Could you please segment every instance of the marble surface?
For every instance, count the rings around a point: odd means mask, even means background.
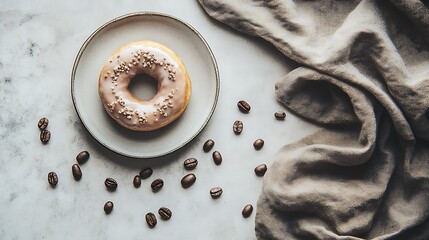
[[[313,132],[316,128],[288,113],[286,121],[276,121],[273,116],[274,111],[285,109],[276,101],[274,94],[274,83],[296,66],[270,45],[260,40],[241,34],[210,19],[196,1],[182,0],[141,0],[93,1],[3,0],[0,12],[0,187],[0,239],[227,239],[254,239],[254,222],[255,212],[246,220],[241,215],[241,210],[246,203],[256,204],[263,180],[253,173],[254,167],[264,162],[269,165],[279,147]],[[205,38],[211,47],[218,62],[221,80],[221,90],[217,108],[211,120],[203,132],[181,150],[163,158],[143,160],[122,157],[105,149],[88,134],[79,120],[73,106],[70,93],[70,78],[73,61],[82,43],[94,30],[107,21],[118,16],[137,11],[156,11],[176,16],[194,26]],[[193,171],[197,177],[196,183],[188,189],[182,189],[180,179],[188,172],[183,167],[183,160],[193,156],[199,160],[199,166]],[[147,227],[144,217],[147,212],[156,212],[162,206],[170,207],[174,216],[168,221],[159,220],[154,230]],[[72,178],[71,170],[76,154],[87,149],[91,155],[89,161],[81,166],[83,173],[82,181],[77,182]],[[202,151],[202,145],[207,138],[215,139],[216,144],[214,148],[223,154],[223,162],[219,167],[214,164],[210,155]],[[48,128],[52,133],[51,141],[45,146],[40,142],[37,121],[44,115],[51,121]],[[145,166],[151,166],[155,171],[151,178],[143,181],[139,189],[133,188],[132,179]],[[106,177],[114,177],[120,185],[115,193],[106,191],[103,183]],[[250,114],[242,114],[237,110],[236,102],[244,98],[253,106]],[[166,184],[160,192],[154,194],[150,189],[150,182],[158,177],[163,178]],[[47,181],[47,173],[54,170],[60,178],[56,188],[51,188]],[[236,119],[244,121],[244,132],[238,136],[232,132],[232,124]],[[224,192],[220,199],[212,200],[208,191],[215,186],[223,187]],[[109,199],[116,205],[111,215],[104,215],[103,206]],[[253,149],[252,142],[259,137],[266,141],[264,148],[259,151]]]

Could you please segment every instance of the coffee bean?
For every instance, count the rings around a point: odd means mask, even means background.
[[[264,176],[265,172],[266,174],[267,168],[266,164],[260,164],[262,165],[258,165],[254,170],[255,174],[258,176]]]
[[[76,157],[76,159],[79,164],[83,164],[89,159],[90,155],[87,151],[83,151],[79,153]]]
[[[152,175],[153,171],[151,168],[146,168],[142,170],[141,170],[139,174],[141,178],[142,179],[146,179],[150,177]]]
[[[113,202],[109,201],[107,201],[104,206],[104,210],[106,214],[110,214],[112,211],[114,206]]]
[[[117,189],[118,185],[118,183],[112,178],[106,178],[104,183],[106,187],[109,191],[115,191]]]
[[[253,206],[250,204],[248,204],[243,208],[242,213],[242,214],[244,218],[248,218],[252,213],[253,209]]]
[[[152,213],[150,212],[146,214],[145,218],[147,223],[150,228],[154,228],[156,226],[157,222],[156,216]]]
[[[212,139],[208,139],[204,144],[203,146],[203,150],[206,152],[209,152],[213,147],[215,143]]]
[[[136,175],[133,180],[133,184],[135,188],[139,188],[141,185],[141,177],[138,175]]]
[[[210,190],[210,194],[213,199],[217,199],[218,198],[222,195],[223,191],[222,188],[218,187],[215,187]]]
[[[42,143],[46,144],[50,139],[51,135],[51,132],[48,130],[45,129],[41,131],[40,135],[40,139],[42,142]]]
[[[257,150],[263,149],[262,148],[264,145],[264,140],[260,139],[257,139],[253,144],[254,148]]]
[[[193,158],[189,158],[190,159],[186,159],[184,162],[184,165],[185,169],[190,170],[194,169],[197,165],[198,163],[197,159]]]
[[[186,175],[182,178],[181,183],[182,187],[184,188],[188,188],[194,184],[196,180],[196,176],[192,173]]]
[[[243,129],[243,123],[240,121],[238,120],[234,122],[233,126],[233,130],[236,135],[237,133],[237,135],[241,133]]]
[[[277,120],[284,120],[286,116],[286,113],[282,111],[277,111],[274,115]]]
[[[154,192],[156,192],[160,190],[163,186],[164,185],[164,181],[161,179],[156,179],[151,183],[151,187]]]
[[[212,155],[212,157],[216,165],[220,165],[222,162],[222,157],[220,153],[221,152],[215,151],[214,151]]]
[[[163,220],[169,220],[171,218],[172,214],[171,210],[165,207],[161,207],[158,211],[159,214]]]
[[[240,111],[244,113],[248,113],[250,111],[251,107],[246,101],[242,100],[238,102],[237,105]]]
[[[49,122],[47,118],[44,117],[40,119],[38,123],[38,128],[42,130],[43,130],[48,126]]]
[[[82,172],[78,164],[74,164],[72,167],[72,173],[75,180],[78,181],[80,180],[82,176]]]
[[[58,181],[58,177],[56,173],[54,172],[49,172],[48,175],[48,181],[51,186],[54,187],[57,185]]]

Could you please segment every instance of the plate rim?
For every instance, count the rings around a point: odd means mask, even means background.
[[[220,89],[220,76],[217,62],[212,50],[202,35],[192,26],[186,22],[178,18],[168,14],[150,11],[139,11],[130,13],[116,17],[108,21],[99,27],[86,38],[79,50],[75,58],[72,69],[71,78],[71,94],[73,105],[79,119],[88,133],[99,143],[104,147],[109,150],[123,156],[136,159],[152,159],[162,157],[173,153],[182,148],[194,139],[205,128],[212,116],[217,106]],[[216,79],[216,89],[214,102],[209,113],[200,128],[188,139],[180,145],[163,153],[148,155],[132,155],[111,147],[107,144],[96,137],[83,120],[79,111],[76,105],[76,99],[74,86],[76,71],[77,68],[84,51],[95,36],[101,31],[110,25],[117,22],[129,18],[136,16],[155,16],[168,18],[182,24],[194,32],[204,44],[210,55],[215,72]]]

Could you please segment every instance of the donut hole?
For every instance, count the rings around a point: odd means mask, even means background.
[[[142,73],[137,75],[131,80],[131,81],[128,87],[128,88],[133,95],[137,98],[141,100],[146,101],[150,100],[155,96],[158,91],[158,81],[154,78],[146,74]]]

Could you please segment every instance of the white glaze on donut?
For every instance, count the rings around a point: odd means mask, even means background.
[[[149,41],[141,41],[128,44],[120,48],[111,56],[107,60],[99,76],[99,95],[108,114],[123,126],[129,129],[139,131],[150,131],[163,127],[176,119],[185,109],[189,100],[190,90],[191,87],[188,75],[183,64],[176,54],[161,44]],[[128,88],[131,81],[135,76],[144,73],[153,77],[158,81],[158,91],[154,97],[150,100],[146,101],[141,100],[132,95]]]

